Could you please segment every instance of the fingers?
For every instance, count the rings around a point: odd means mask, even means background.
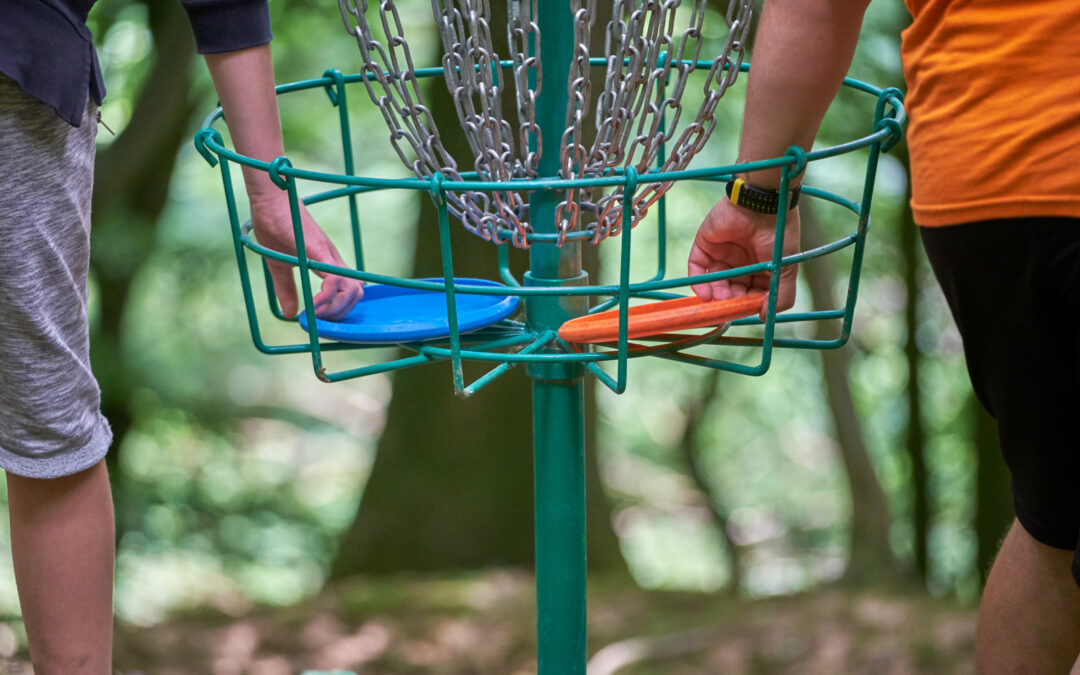
[[[334,321],[342,320],[353,308],[363,295],[363,282],[350,278],[317,272],[323,280],[319,292],[313,297],[314,313],[317,318]],[[256,222],[256,236],[269,247],[290,254],[296,254],[296,244],[290,214],[280,202],[262,203],[257,210],[253,207],[253,218]],[[305,209],[302,212],[306,257],[311,260],[342,268],[350,269],[326,234]],[[294,277],[294,267],[271,261],[270,266],[275,291],[284,314],[290,318],[295,317],[301,307]]]
[[[778,287],[776,311],[779,313],[788,310],[794,306],[796,296],[797,266],[793,265],[782,268],[780,281]],[[764,303],[759,317],[764,321],[767,313],[767,303]]]
[[[798,265],[789,265],[781,268],[777,299],[777,311],[781,312],[789,309],[794,306],[796,298],[796,290]],[[798,210],[792,210],[789,214],[783,245],[783,256],[789,256],[796,254],[801,249],[801,224]]]
[[[328,274],[323,281],[319,291],[312,299],[316,317],[323,320],[340,321],[348,315],[363,296],[363,285],[360,281]],[[280,271],[271,270],[275,292],[284,315],[288,318],[293,318],[298,314],[299,308],[298,292],[293,277],[293,268],[283,265]]]
[[[725,271],[744,266],[754,262],[752,253],[743,243],[726,239],[710,240],[704,225],[697,235],[688,260],[688,273],[693,276]],[[695,295],[703,301],[724,300],[745,295],[752,285],[750,277],[738,277],[721,279],[692,285]]]
[[[283,314],[287,319],[297,316],[299,305],[296,287],[291,266],[277,261],[268,261],[268,265],[275,292]]]
[[[344,319],[363,296],[363,282],[359,280],[340,276],[318,273],[323,279],[320,291],[313,299],[316,317],[323,320],[338,321]],[[313,259],[343,268],[347,267],[336,248],[325,235],[317,239],[316,247],[309,251],[309,256]]]
[[[325,275],[319,293],[312,298],[317,318],[332,321],[339,321],[349,314],[363,295],[363,283],[358,280],[332,275]],[[294,277],[294,267],[277,261],[268,261],[271,277],[276,295],[283,314],[288,318],[294,318],[299,312],[299,296]]]
[[[363,295],[363,281],[317,271],[317,275],[323,279],[319,292],[312,298],[315,316],[320,319],[332,321],[339,321],[349,314]],[[342,268],[349,269],[336,249],[320,229],[311,237],[312,243],[306,247],[308,259]],[[290,289],[295,303],[296,291],[294,285]]]
[[[688,272],[689,276],[698,276],[708,273],[712,264],[712,260],[699,246],[696,241],[691,250],[688,265]],[[707,302],[713,299],[712,284],[708,283],[700,283],[692,286],[692,290],[698,298],[704,302]]]
[[[363,295],[363,284],[357,280],[333,275],[329,275],[324,278],[320,291],[313,299],[316,317],[323,320],[339,321],[345,318],[352,310]]]
[[[707,216],[698,231],[688,259],[688,272],[691,277],[731,270],[770,260],[774,256],[775,221],[772,216],[752,214],[733,206],[725,199],[716,204]],[[766,272],[692,284],[693,293],[702,301],[723,300],[756,292],[768,292],[770,288],[770,274]],[[794,265],[782,268],[777,297],[777,312],[789,309],[794,305],[796,270]],[[799,212],[792,210],[788,218],[783,255],[791,255],[799,251]],[[767,307],[763,306],[761,316],[765,318]]]
[[[316,317],[323,320],[339,321],[345,318],[363,296],[363,282],[357,279],[321,273],[318,275],[324,279],[320,291],[313,299]],[[305,239],[310,242],[307,247],[309,259],[327,263],[337,267],[348,268],[337,249],[319,226],[305,213],[306,219],[305,224],[311,229],[312,235],[309,241],[305,232]]]

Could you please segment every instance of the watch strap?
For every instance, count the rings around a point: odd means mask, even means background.
[[[744,178],[736,178],[726,184],[726,192],[731,202],[737,205],[762,214],[776,214],[779,208],[781,192],[774,190],[769,190],[751,185]],[[789,208],[795,208],[801,193],[801,185],[791,190]]]

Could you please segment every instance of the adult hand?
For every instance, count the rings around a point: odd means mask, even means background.
[[[263,197],[252,197],[251,209],[255,235],[260,244],[278,252],[295,255],[297,251],[288,199],[283,192]],[[313,298],[316,318],[335,321],[344,318],[363,296],[363,282],[359,280],[316,272],[322,279],[321,289]],[[310,260],[342,267],[348,267],[326,234],[302,204],[300,210],[306,253]],[[278,261],[267,260],[276,295],[284,314],[291,318],[299,312],[299,300],[292,266]]]
[[[771,260],[775,238],[775,215],[759,214],[733,204],[725,197],[713,207],[699,228],[689,256],[688,269],[690,276],[722,271]],[[752,292],[769,292],[769,272],[693,285],[694,292],[702,301],[721,300],[745,295]],[[787,310],[794,305],[797,268],[793,265],[782,268],[777,303],[777,311]],[[799,252],[800,226],[798,210],[794,209],[787,213],[783,251],[784,257]],[[767,309],[763,306],[761,316],[763,320]]]

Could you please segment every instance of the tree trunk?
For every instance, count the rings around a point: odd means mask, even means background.
[[[886,499],[870,461],[849,385],[850,361],[850,348],[821,351],[824,381],[838,447],[845,467],[851,496],[850,554],[844,581],[857,585],[868,585],[891,581],[898,576],[889,541],[890,518]],[[826,260],[818,260],[801,266],[800,271],[809,286],[814,310],[835,308],[832,292],[832,277]],[[816,222],[809,208],[801,211],[804,241],[815,242],[822,240],[820,225]],[[816,338],[832,338],[833,327],[823,322],[818,324]]]
[[[330,575],[333,580],[353,575],[485,567],[499,565],[532,567],[534,563],[532,419],[531,385],[522,368],[507,374],[467,401],[454,397],[448,363],[399,371],[394,377],[394,391],[376,460],[353,524],[344,535]],[[586,389],[586,466],[588,561],[590,569],[624,569],[600,482],[595,453],[596,419],[593,385],[590,381]],[[466,232],[457,222],[451,222],[455,275],[498,278],[495,247]],[[439,78],[426,95],[446,147],[464,170],[471,170],[473,163],[445,84]],[[414,262],[414,276],[441,276],[436,210],[425,196],[422,205]],[[505,3],[492,3],[492,27],[505,23]],[[524,269],[522,254],[514,251],[514,269]],[[505,40],[503,31],[492,30],[495,40]],[[585,253],[595,258],[595,251],[587,245]]]
[[[728,527],[729,513],[716,489],[710,482],[700,463],[701,450],[698,439],[702,421],[707,418],[707,413],[714,405],[719,395],[720,370],[711,370],[707,375],[703,393],[685,404],[686,423],[677,444],[683,461],[696,488],[705,498],[713,525],[723,538],[730,571],[728,589],[733,594],[737,594],[741,588],[743,573],[738,547],[731,535]]]
[[[928,491],[928,473],[924,452],[926,436],[922,418],[921,389],[919,375],[922,358],[916,339],[918,324],[918,300],[920,291],[921,245],[918,241],[918,230],[910,204],[911,188],[909,179],[905,198],[901,208],[899,228],[899,244],[903,261],[903,275],[906,299],[905,312],[905,354],[908,372],[907,394],[908,414],[905,438],[905,447],[911,469],[911,513],[913,533],[913,560],[916,577],[924,583],[928,576],[928,541],[930,510]],[[901,143],[893,151],[894,156],[901,162],[910,177],[910,166],[906,143]]]

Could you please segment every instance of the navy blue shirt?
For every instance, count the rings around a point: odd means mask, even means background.
[[[63,119],[74,126],[80,125],[89,96],[99,105],[106,94],[101,71],[86,20],[94,0],[0,0],[0,72],[17,82],[25,92],[53,107]],[[268,0],[179,0],[187,12],[195,37],[198,52],[202,54],[231,51],[268,43],[271,39]]]

